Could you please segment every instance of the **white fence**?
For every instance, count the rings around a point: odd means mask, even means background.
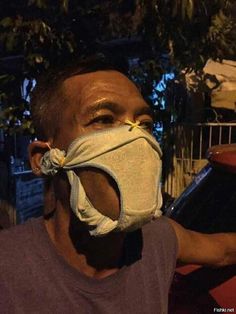
[[[170,171],[166,177],[164,185],[164,191],[173,197],[177,197],[192,180],[197,173],[207,162],[206,157],[206,153],[209,147],[221,144],[236,143],[236,123],[200,123],[198,124],[183,124],[174,126],[171,131],[173,145],[171,157]]]

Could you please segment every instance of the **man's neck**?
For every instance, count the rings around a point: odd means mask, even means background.
[[[90,236],[85,226],[72,214],[70,210],[60,209],[57,208],[53,216],[44,222],[50,238],[59,254],[68,262],[68,264],[77,269],[82,273],[90,277],[98,278],[104,278],[118,271],[121,266],[124,253],[124,245],[125,233],[112,233],[100,238]]]

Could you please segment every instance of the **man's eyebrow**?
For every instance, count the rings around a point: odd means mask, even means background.
[[[115,113],[122,113],[124,110],[125,109],[117,104],[117,103],[105,101],[101,101],[103,102],[96,103],[87,107],[86,110],[86,114],[92,115],[101,110],[109,110]]]
[[[154,121],[154,113],[152,109],[150,109],[152,108],[148,106],[144,106],[138,109],[137,110],[135,114],[135,118],[136,117],[143,115],[149,115]]]
[[[86,114],[90,115],[94,115],[97,112],[101,110],[109,110],[114,113],[117,114],[123,114],[121,113],[125,112],[125,108],[117,103],[108,101],[101,101],[97,103],[91,105],[86,108]],[[142,115],[148,115],[153,119],[154,119],[154,115],[153,111],[150,106],[144,105],[146,106],[142,106],[136,109],[135,114],[135,118]]]

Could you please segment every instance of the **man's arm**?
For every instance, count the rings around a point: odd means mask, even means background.
[[[236,263],[236,233],[228,233],[206,234],[201,233],[193,231],[186,229],[171,219],[169,220],[175,231],[178,241],[178,260],[182,263],[207,265],[215,267],[219,267],[234,264]]]

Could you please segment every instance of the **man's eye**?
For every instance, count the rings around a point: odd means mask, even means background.
[[[140,124],[142,126],[146,129],[151,132],[153,131],[154,124],[153,121],[141,121]]]
[[[91,123],[104,124],[110,124],[114,123],[114,117],[110,115],[105,115],[103,116],[99,116],[93,119]]]

